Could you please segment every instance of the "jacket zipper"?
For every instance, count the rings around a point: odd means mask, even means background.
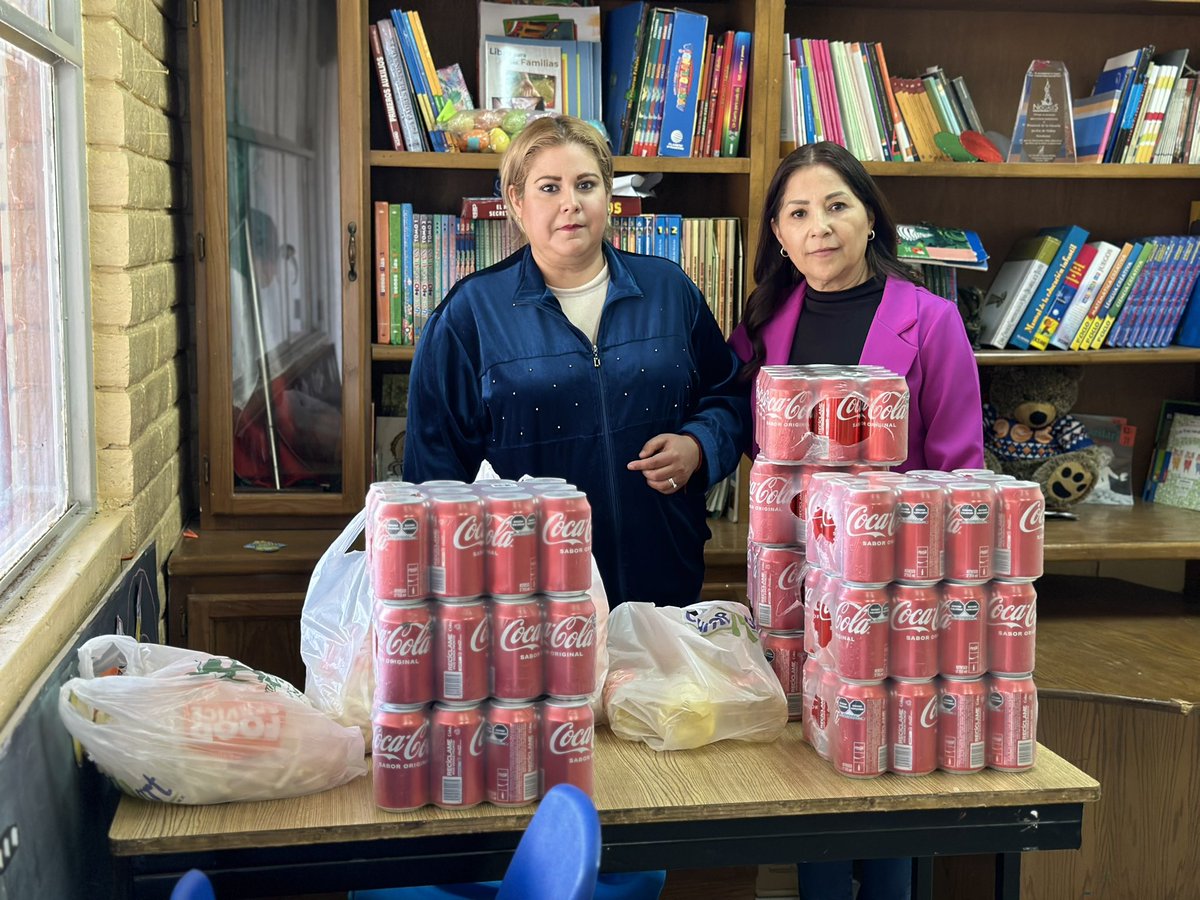
[[[607,404],[602,375],[597,371],[597,378],[604,439],[605,456],[607,461],[606,476],[608,483],[612,509],[612,524],[616,539],[618,566],[617,570],[619,595],[624,600],[626,594],[622,564],[624,554],[620,551],[621,543],[621,518],[619,498],[615,478],[613,474],[615,466],[614,454],[611,442],[611,432],[607,410]],[[598,344],[592,344],[593,366],[596,371],[601,368]]]

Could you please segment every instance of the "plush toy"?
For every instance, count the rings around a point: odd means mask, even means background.
[[[1090,438],[1085,427],[1069,413],[1077,399],[1082,370],[1078,367],[1000,367],[993,371],[987,402],[984,406],[985,462],[990,469],[1040,483],[1048,508],[1060,510],[1080,501],[1091,492],[1099,477],[1102,451]]]

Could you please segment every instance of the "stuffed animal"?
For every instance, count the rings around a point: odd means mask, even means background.
[[[985,463],[990,469],[1041,484],[1048,508],[1061,510],[1085,498],[1097,483],[1101,466],[1101,449],[1089,438],[1086,428],[1069,413],[1077,399],[1082,370],[1078,367],[1022,367],[995,368],[984,408]]]

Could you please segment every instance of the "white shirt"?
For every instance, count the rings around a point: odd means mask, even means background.
[[[608,267],[606,263],[597,275],[585,285],[574,288],[558,288],[548,284],[548,288],[557,298],[564,313],[572,324],[585,334],[594,346],[596,342],[600,317],[610,279]]]

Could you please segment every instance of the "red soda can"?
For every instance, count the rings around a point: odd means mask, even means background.
[[[835,589],[833,616],[832,653],[837,673],[844,679],[859,681],[871,681],[886,678],[888,673],[889,617],[889,593],[887,587],[866,587],[841,583]]]
[[[988,679],[989,693],[986,717],[988,738],[987,765],[992,768],[1007,771],[1026,771],[1035,764],[1038,708],[1037,690],[1031,676],[1014,677],[994,675]]]
[[[544,605],[544,687],[547,694],[553,697],[587,697],[595,690],[596,612],[592,599],[587,594],[573,597],[546,597]]]
[[[860,778],[876,777],[888,769],[888,749],[887,726],[888,693],[882,681],[866,682],[855,682],[842,679],[834,691],[834,738],[831,742],[834,768],[843,775]]]
[[[438,701],[474,702],[487,698],[489,669],[488,654],[490,639],[487,609],[481,600],[439,601],[435,607],[434,691]]]
[[[994,484],[998,513],[995,538],[995,575],[1006,580],[1035,579],[1043,575],[1044,525],[1045,500],[1039,484],[1029,481],[1007,481]]]
[[[379,703],[412,705],[430,703],[434,697],[433,624],[430,605],[424,602],[410,603],[381,602],[375,604],[373,629],[374,633],[375,699]]]
[[[948,583],[943,585],[942,598],[939,608],[939,670],[942,675],[971,678],[984,674],[987,670],[987,593],[984,585],[963,585]]]
[[[889,682],[888,736],[891,752],[891,771],[908,775],[924,775],[936,770],[938,761],[938,727],[939,691],[932,678],[918,680],[894,679]]]
[[[865,448],[867,400],[857,380],[843,377],[821,379],[815,386],[813,407],[809,427],[815,436],[814,447],[820,457],[805,460],[811,462],[849,462],[863,459]]]
[[[425,500],[418,495],[380,497],[374,502],[369,520],[370,569],[372,592],[377,599],[409,601],[423,600],[429,595],[428,570],[430,558],[430,527]]]
[[[377,807],[387,811],[400,811],[418,808],[430,802],[429,777],[430,743],[429,724],[425,705],[404,705],[382,704],[376,707],[372,719],[372,761],[374,797]]]
[[[918,586],[896,584],[892,587],[889,638],[889,670],[892,677],[911,679],[925,679],[934,677],[939,672],[939,640],[941,591],[938,585]]]
[[[959,774],[981,771],[985,764],[985,712],[987,689],[983,678],[966,679],[942,677],[939,687],[939,745],[938,754],[939,768],[948,772]]]
[[[863,478],[870,487],[891,487],[911,480],[907,473],[901,473],[883,469],[874,469],[861,466],[846,466],[847,470],[851,468],[864,470],[858,473],[859,477]]]
[[[520,599],[493,599],[490,603],[490,625],[491,641],[490,672],[491,697],[507,700],[526,700],[535,698],[543,694],[543,630],[541,605],[536,597]]]
[[[431,792],[434,805],[445,808],[466,808],[483,802],[485,787],[484,742],[484,720],[479,703],[463,704],[436,703],[431,718]]]
[[[457,493],[447,495],[435,494],[429,498],[433,527],[432,544],[432,562],[430,570],[431,591],[435,597],[457,599],[479,597],[484,591],[484,531],[483,508],[481,500],[473,495]]]
[[[488,493],[484,498],[485,528],[485,589],[491,597],[528,597],[536,592],[538,544],[537,525],[537,502],[533,495],[522,491],[504,493]]]
[[[953,469],[951,473],[964,479],[972,479],[978,476],[986,476],[995,474],[992,469],[982,468],[968,468],[965,467]]]
[[[987,628],[987,656],[989,669],[993,674],[1018,675],[1030,673],[1034,670],[1036,633],[1036,591],[1033,584],[1028,582],[1014,583],[995,581],[989,584]]]
[[[947,472],[939,470],[923,469],[913,469],[903,473],[906,475],[917,480],[936,483],[945,483],[963,480],[963,476],[956,475],[951,472]]]
[[[804,602],[805,606],[804,631],[806,652],[811,655],[822,653],[829,645],[832,639],[832,616],[831,609],[834,581],[819,569],[810,567],[805,577],[805,589]]]
[[[566,478],[552,476],[541,476],[527,479],[518,483],[521,489],[539,494],[543,492],[562,489],[568,483]]]
[[[805,556],[799,548],[753,545],[755,557],[752,567],[755,621],[760,628],[768,630],[787,631],[801,630],[804,620],[804,577],[806,570]]]
[[[805,539],[802,512],[803,490],[802,465],[773,462],[759,456],[751,467],[749,485],[749,540],[765,544],[790,545],[803,544]]]
[[[473,486],[474,491],[482,497],[492,493],[505,493],[523,490],[523,486],[515,480],[509,479],[492,479],[475,482]]]
[[[895,464],[903,463],[908,458],[908,440],[909,392],[906,380],[901,376],[870,376],[866,383],[866,402],[865,425],[866,439],[864,459],[871,462]]]
[[[802,719],[803,697],[803,671],[807,656],[804,647],[804,636],[802,632],[794,631],[781,632],[771,631],[763,634],[761,640],[765,656],[779,680],[787,699],[788,718],[793,721]]]
[[[590,706],[586,698],[568,699],[551,697],[541,703],[541,744],[540,748],[541,788],[543,793],[559,783],[572,784],[590,796],[594,795],[594,717]]]
[[[885,584],[893,581],[895,569],[895,495],[889,487],[847,487],[842,497],[841,516],[842,527],[836,538],[841,560],[840,569],[844,581],[860,584]]]
[[[992,578],[992,559],[995,525],[994,515],[995,491],[991,484],[978,481],[961,481],[947,483],[947,523],[945,545],[945,580],[963,583],[980,583]]]
[[[895,486],[897,502],[896,527],[896,560],[895,575],[897,581],[916,584],[936,582],[942,579],[944,574],[945,494],[938,484],[909,479]]]
[[[539,796],[539,753],[540,735],[538,710],[534,703],[528,701],[518,702],[494,700],[487,706],[485,732],[485,766],[486,798],[490,803],[500,806],[520,806],[537,800]]]
[[[542,593],[552,596],[580,594],[591,588],[592,530],[591,508],[584,493],[579,491],[550,491],[541,495],[539,514],[541,533],[539,545],[539,580]]]
[[[759,445],[759,457],[774,461],[800,461],[807,458],[812,440],[809,424],[813,396],[808,377],[792,367],[765,367],[759,373],[756,388],[755,432]]]

